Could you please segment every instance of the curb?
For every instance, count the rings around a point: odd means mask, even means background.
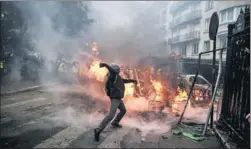
[[[53,83],[51,84],[42,85],[38,86],[34,86],[23,89],[18,90],[9,92],[1,93],[0,95],[3,96],[13,95],[18,93],[29,92],[27,91],[32,91],[45,87],[57,85],[60,83]]]
[[[232,142],[230,137],[229,139],[229,137],[226,133],[225,135],[224,132],[219,129],[215,128],[214,129],[214,133],[215,131],[216,135],[221,142],[223,144],[224,148],[228,149],[237,148],[237,145],[233,143],[233,140]]]

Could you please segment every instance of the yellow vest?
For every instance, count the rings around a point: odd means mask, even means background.
[[[62,63],[61,63],[58,70],[60,72],[64,72],[64,65],[66,64]]]
[[[0,62],[0,69],[3,69],[4,67],[3,62]]]

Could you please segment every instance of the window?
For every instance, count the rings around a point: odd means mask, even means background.
[[[209,28],[210,19],[209,18],[205,20],[205,30],[208,30]]]
[[[227,46],[227,38],[226,37],[224,38],[220,38],[220,48],[226,48]]]
[[[198,50],[199,44],[198,43],[194,43],[192,48],[193,48],[192,54],[198,54]]]
[[[210,51],[210,41],[205,41],[204,44],[204,51]]]
[[[208,10],[213,8],[213,1],[206,1],[206,5],[205,10]]]
[[[231,8],[224,10],[220,12],[220,23],[222,23],[229,22],[234,20],[234,8]]]
[[[204,79],[198,76],[196,79],[196,83],[195,81],[196,84],[204,85],[208,84]],[[193,76],[189,78],[189,82],[192,84],[194,80],[195,77]]]
[[[208,84],[203,78],[199,77],[197,77],[196,80],[196,82],[194,83],[204,85]]]

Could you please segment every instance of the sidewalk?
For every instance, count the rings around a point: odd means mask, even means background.
[[[192,140],[187,137],[180,135],[175,135],[170,132],[162,136],[162,139],[160,139],[159,144],[159,148],[216,148],[224,148],[224,147],[217,138],[214,134],[210,133],[209,134],[206,138],[205,140],[200,141],[196,141]]]

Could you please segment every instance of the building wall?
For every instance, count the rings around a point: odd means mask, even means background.
[[[206,7],[207,1],[203,1],[201,9],[202,7],[203,11],[202,9],[203,14],[202,17],[200,24],[201,24],[201,31],[200,50],[199,52],[203,52],[204,50],[204,42],[210,40],[209,37],[209,31],[210,30],[206,29],[206,19],[210,20],[211,16],[214,12],[217,12],[219,16],[219,25],[216,42],[216,48],[223,48],[221,45],[221,38],[223,41],[223,39],[227,40],[227,36],[228,24],[233,23],[235,22],[239,14],[240,10],[238,7],[241,6],[248,4],[248,2],[246,1],[212,1],[212,9],[207,10]],[[229,21],[225,23],[221,23],[221,13],[224,9],[225,10],[229,8],[233,8],[233,17],[232,21]],[[211,59],[212,57],[212,53],[211,53],[204,56],[202,57],[206,59]],[[213,41],[210,41],[210,50],[213,50]],[[224,52],[223,56],[223,60],[227,59],[226,58],[226,52]],[[216,56],[217,60],[219,58],[219,54],[217,54]],[[209,22],[210,22],[209,20],[208,24],[209,26]]]
[[[214,42],[209,40],[209,33],[208,29],[210,21],[211,15],[215,12],[217,12],[219,16],[219,22],[220,20],[218,31],[216,44],[216,48],[221,48],[225,45],[226,47],[227,28],[228,24],[235,22],[239,14],[241,6],[243,7],[244,5],[248,4],[248,1],[211,1],[212,3],[212,8],[207,9],[207,5],[208,1],[200,1],[200,2],[188,4],[185,1],[186,5],[186,6],[175,12],[173,11],[169,11],[169,17],[171,16],[172,19],[167,19],[166,23],[170,24],[171,21],[174,20],[179,17],[187,14],[192,11],[197,10],[201,10],[201,19],[197,22],[191,23],[187,23],[180,27],[175,29],[170,29],[169,27],[169,32],[168,39],[173,38],[177,36],[181,36],[191,31],[199,31],[200,33],[199,45],[198,52],[197,54],[193,54],[193,43],[196,41],[191,41],[186,43],[186,49],[187,49],[185,57],[192,58],[198,58],[198,54],[199,53],[205,51],[205,45],[204,41],[210,41],[210,44],[210,50],[214,49],[213,48],[213,43]],[[184,44],[185,43],[180,43],[176,45],[170,45],[171,50],[170,51],[180,54],[180,49]],[[231,9],[232,9],[233,13],[232,12],[233,16],[228,18],[233,18],[228,21],[222,22],[224,16],[223,13]],[[212,53],[205,55],[202,56],[202,59],[212,59]],[[182,1],[178,2],[177,0],[176,2],[172,2],[174,3],[168,6],[170,7],[174,7],[173,6],[178,4],[179,3],[185,3]],[[224,53],[223,58],[224,61],[226,55]],[[217,54],[217,59],[219,58],[219,54]],[[206,24],[206,19],[208,23]]]
[[[182,25],[178,25],[180,26],[173,29],[172,27],[170,30],[169,34],[169,39],[177,37],[182,38],[187,34],[196,31],[200,32],[200,22],[198,21],[194,22],[196,21],[191,22],[190,20],[190,22]],[[173,45],[170,46],[172,52],[174,52],[177,54],[181,54],[184,56],[188,56],[195,57],[197,56],[192,53],[192,48],[193,42],[180,42],[180,43]],[[180,19],[184,19],[186,16],[187,15],[191,14],[193,11],[198,10],[199,10],[201,3],[197,3],[192,5],[187,5],[177,12],[171,13],[170,18],[172,18],[168,20],[175,21]],[[184,49],[185,47],[186,51],[185,55],[183,55],[184,53],[185,52],[181,49]],[[174,2],[177,3],[181,3],[179,2]],[[184,18],[179,18],[182,17]],[[174,3],[173,5],[175,5]],[[175,39],[174,40],[175,42]]]

